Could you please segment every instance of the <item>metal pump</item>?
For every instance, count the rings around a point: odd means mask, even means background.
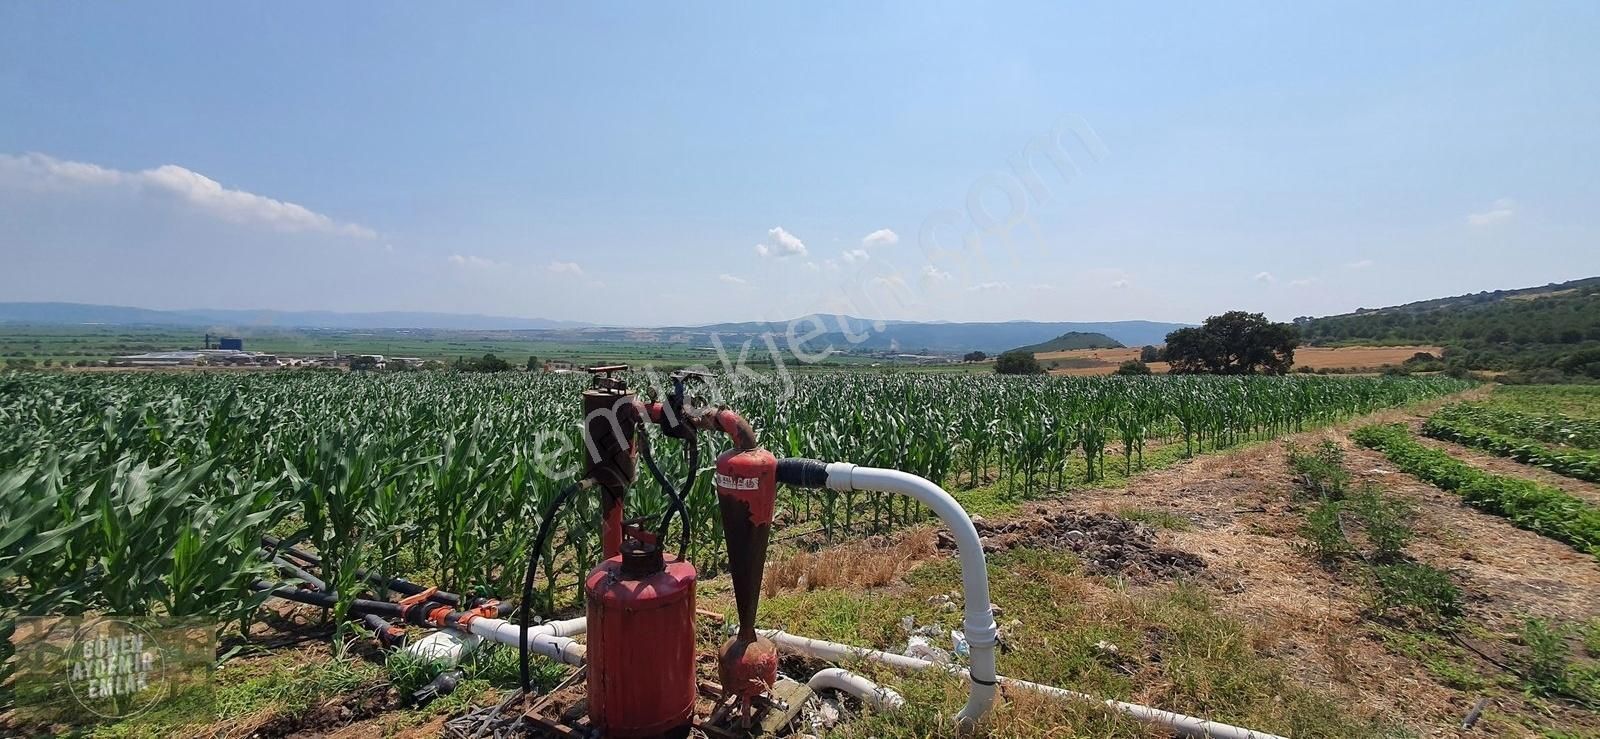
[[[601,489],[603,561],[587,578],[589,618],[588,659],[589,721],[610,736],[652,736],[689,728],[697,681],[693,663],[695,570],[689,563],[662,552],[668,519],[664,519],[657,533],[622,521],[626,491],[636,479],[640,452],[678,511],[684,510],[676,490],[655,468],[643,424],[648,421],[696,451],[699,430],[727,434],[734,446],[717,458],[715,482],[738,614],[738,630],[718,651],[718,675],[724,697],[737,702],[741,724],[749,725],[755,702],[777,683],[777,648],[755,630],[755,622],[776,496],[777,458],[759,446],[753,428],[733,410],[692,405],[685,386],[696,374],[674,372],[672,391],[663,402],[642,403],[616,374],[627,366],[592,367],[593,383],[583,394],[585,444],[589,453],[586,475]],[[691,451],[691,476],[684,489],[692,485],[696,453]]]

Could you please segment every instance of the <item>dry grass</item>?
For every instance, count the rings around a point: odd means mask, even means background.
[[[1295,366],[1316,369],[1342,370],[1377,369],[1387,365],[1401,364],[1418,352],[1426,352],[1438,356],[1442,349],[1436,346],[1416,345],[1388,347],[1304,347],[1295,352]],[[1121,362],[1139,359],[1140,348],[1085,349],[1035,354],[1036,358],[1048,367],[1054,361],[1061,366],[1051,370],[1051,374],[1078,376],[1104,375],[1113,373]],[[1169,365],[1163,362],[1149,363],[1152,372],[1159,374],[1167,372]]]
[[[764,593],[770,596],[787,589],[806,591],[828,587],[862,589],[879,587],[895,582],[916,564],[933,556],[936,550],[936,535],[933,527],[920,527],[887,537],[876,537],[831,547],[818,552],[802,552],[768,563],[763,581]]]

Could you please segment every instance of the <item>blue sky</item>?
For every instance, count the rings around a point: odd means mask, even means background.
[[[1027,3],[680,4],[563,8],[386,3],[10,3],[0,14],[0,300],[64,300],[145,306],[474,312],[639,324],[787,318],[810,310],[929,320],[1192,320],[1237,307],[1282,319],[1600,274],[1600,7],[1592,3],[1228,3],[1215,6]]]

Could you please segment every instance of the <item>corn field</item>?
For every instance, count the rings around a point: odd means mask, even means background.
[[[104,613],[245,620],[260,603],[248,583],[274,575],[256,551],[261,535],[272,534],[317,550],[334,591],[357,593],[357,568],[406,577],[460,593],[514,594],[540,512],[582,466],[579,398],[586,376],[547,374],[460,375],[440,372],[381,374],[276,373],[0,374],[0,511],[0,613],[7,615]],[[1065,486],[1069,474],[1092,481],[1112,466],[1136,468],[1148,444],[1181,445],[1187,454],[1269,437],[1463,389],[1466,383],[1446,378],[1205,377],[1021,378],[901,374],[832,374],[778,380],[713,381],[713,396],[750,418],[773,453],[902,469],[959,488],[979,483],[1001,485],[1021,496],[1046,495]],[[780,502],[780,526],[812,528],[823,539],[899,526],[924,516],[906,500],[863,493],[784,494]],[[561,515],[560,535],[543,560],[545,597],[575,598],[572,577],[594,565],[598,552],[598,496],[579,496]],[[716,571],[723,555],[711,475],[701,474],[688,494],[691,557],[704,570]],[[676,441],[657,436],[652,447],[667,477],[681,482],[688,464]],[[664,512],[665,499],[646,475],[629,500],[629,517]],[[728,442],[702,434],[700,457],[707,465]]]

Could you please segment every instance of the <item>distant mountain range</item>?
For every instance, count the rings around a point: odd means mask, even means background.
[[[1166,334],[1186,325],[1141,321],[1091,322],[1041,322],[1027,321],[955,323],[947,322],[875,321],[844,315],[820,314],[795,322],[753,322],[654,328],[592,328],[550,332],[552,336],[571,341],[641,341],[706,346],[714,333],[726,346],[770,334],[778,337],[779,347],[785,347],[792,324],[796,340],[805,340],[808,348],[832,347],[856,350],[955,353],[977,350],[995,354],[1015,347],[1048,341],[1069,332],[1102,334],[1125,344],[1138,345],[1163,342]]]
[[[316,311],[234,310],[202,309],[173,311],[72,303],[12,303],[0,303],[0,323],[186,326],[247,333],[252,328],[495,330],[535,332],[543,339],[574,342],[685,343],[697,346],[709,345],[713,333],[727,346],[769,334],[777,335],[781,346],[786,342],[791,322],[750,322],[668,327],[605,327],[583,322],[457,314],[414,312],[349,313]],[[994,353],[1017,347],[1045,342],[1069,333],[1101,334],[1125,345],[1161,344],[1166,334],[1187,324],[1140,321],[1086,322],[946,322],[878,321],[843,315],[818,315],[793,324],[795,333],[811,347],[831,346],[850,349],[948,353],[976,350]]]
[[[530,330],[576,328],[594,325],[583,322],[424,312],[377,312],[353,313],[322,311],[233,310],[227,309],[157,310],[130,307],[58,302],[0,302],[0,322],[44,324],[98,324],[219,327],[242,329],[253,327],[357,329],[407,328],[453,330]]]

